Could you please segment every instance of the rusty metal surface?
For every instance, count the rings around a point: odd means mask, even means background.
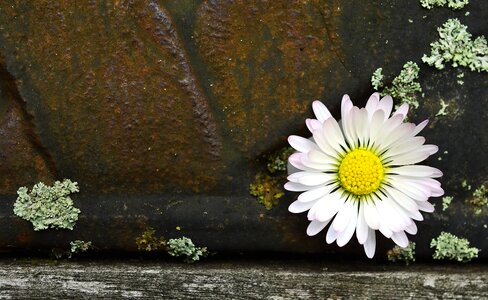
[[[381,66],[388,74],[397,74],[406,61],[413,60],[421,65],[421,81],[426,97],[410,117],[415,123],[431,117],[425,138],[441,147],[440,154],[427,162],[444,171],[443,183],[447,195],[456,196],[451,209],[442,213],[440,199],[434,200],[438,211],[419,224],[419,234],[413,238],[421,255],[430,255],[429,241],[443,230],[465,236],[477,247],[488,250],[487,212],[475,216],[465,201],[471,193],[460,186],[465,179],[475,187],[488,181],[487,153],[488,139],[483,133],[488,126],[486,115],[488,79],[486,75],[465,71],[465,85],[457,85],[456,69],[437,71],[421,63],[420,58],[437,35],[435,28],[451,17],[459,17],[475,36],[487,33],[488,5],[482,1],[470,1],[469,16],[446,9],[423,10],[418,4],[399,1],[348,2],[332,0],[292,1],[85,1],[10,1],[0,2],[0,249],[30,249],[59,247],[75,239],[92,240],[100,249],[136,251],[135,239],[149,225],[168,238],[186,235],[216,251],[257,251],[316,252],[361,254],[362,250],[354,241],[344,249],[326,245],[322,235],[312,238],[305,236],[306,221],[303,216],[290,214],[285,210],[295,195],[288,192],[275,209],[267,210],[249,195],[249,185],[266,164],[262,157],[286,145],[286,135],[306,133],[304,119],[311,116],[311,100],[322,99],[335,116],[339,115],[340,97],[346,92],[361,106],[372,91],[369,81],[372,71]],[[81,190],[73,199],[82,212],[74,231],[33,232],[30,224],[13,215],[12,206],[17,188],[68,177],[78,182]],[[449,116],[435,116],[440,107],[440,99],[451,103]],[[379,239],[378,254],[392,247],[392,242]]]

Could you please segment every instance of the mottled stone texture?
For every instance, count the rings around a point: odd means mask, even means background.
[[[286,145],[286,135],[306,133],[304,119],[311,116],[310,103],[316,99],[322,99],[338,118],[341,95],[349,93],[357,105],[362,105],[371,92],[370,77],[375,69],[382,66],[388,84],[408,59],[420,64],[420,81],[426,96],[419,99],[419,108],[409,114],[410,120],[417,123],[428,117],[431,121],[424,134],[429,142],[440,145],[440,152],[426,163],[444,170],[443,184],[447,195],[455,197],[450,208],[443,212],[440,198],[435,200],[437,212],[419,224],[419,234],[413,238],[420,256],[430,257],[429,241],[443,230],[470,239],[472,245],[482,249],[480,256],[488,256],[488,208],[476,215],[469,201],[475,188],[488,183],[488,148],[487,76],[462,69],[435,70],[421,62],[422,53],[429,53],[429,43],[437,39],[436,27],[453,17],[460,18],[474,36],[487,33],[488,1],[473,1],[459,13],[445,8],[425,10],[415,1],[264,0],[260,1],[187,0],[93,1],[0,1],[0,249],[65,247],[74,239],[91,240],[99,249],[136,251],[135,240],[149,225],[166,238],[189,236],[199,245],[222,251],[340,252],[363,256],[361,247],[354,242],[342,249],[325,245],[324,233],[312,238],[305,235],[306,216],[289,214],[286,209],[296,194],[287,192],[276,208],[268,211],[249,195],[249,185],[260,172],[267,172],[265,156]],[[13,215],[12,206],[17,188],[63,178],[78,181],[81,192],[72,197],[82,212],[74,231],[50,231],[34,233],[29,224]],[[379,237],[377,254],[380,258],[394,244],[390,241]],[[442,101],[449,104],[446,115],[438,115]],[[457,75],[464,71],[464,84],[459,86]],[[461,185],[466,179],[472,190]]]

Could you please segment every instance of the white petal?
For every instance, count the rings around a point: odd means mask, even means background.
[[[354,203],[352,199],[348,199],[342,207],[338,212],[331,226],[333,226],[335,231],[341,232],[346,228],[354,212],[354,207],[355,209]]]
[[[382,197],[381,200],[376,203],[376,207],[378,211],[380,219],[380,231],[384,230],[385,228],[382,229],[383,225],[389,229],[394,232],[399,231],[404,229],[407,224],[404,224],[404,221],[396,211],[386,197]]]
[[[317,100],[312,103],[312,108],[314,113],[318,120],[319,121],[323,123],[325,120],[331,117],[331,115],[329,111],[323,103]]]
[[[422,215],[419,211],[413,212],[407,211],[408,216],[412,219],[418,221],[423,221],[424,219]],[[420,205],[419,208],[420,210]],[[414,223],[413,221],[412,223]]]
[[[381,145],[381,141],[386,139],[386,137],[388,137],[390,133],[394,131],[402,122],[403,121],[401,115],[396,115],[386,120],[382,126],[381,129],[373,142],[378,146]]]
[[[382,109],[385,113],[385,120],[390,116],[393,106],[393,100],[391,96],[385,96],[380,100],[378,105],[378,109]]]
[[[406,210],[411,212],[415,212],[418,211],[418,206],[414,200],[403,193],[393,188],[386,185],[385,184],[384,188],[386,192],[393,201],[394,201],[401,206]]]
[[[315,218],[320,221],[325,221],[330,219],[341,209],[345,202],[346,198],[340,190],[338,190],[330,194],[329,194],[323,198],[324,200],[320,202],[320,206],[315,213]]]
[[[416,201],[427,201],[430,195],[429,191],[421,186],[413,184],[404,178],[399,175],[389,175],[388,180],[394,188],[405,194],[411,198]]]
[[[386,149],[393,145],[398,141],[402,141],[409,137],[414,129],[415,125],[411,123],[405,123],[401,124],[387,136],[382,138],[378,143],[377,143],[379,147],[378,148],[380,152],[382,152]]]
[[[333,243],[336,240],[339,233],[333,229],[333,226],[330,226],[327,233],[326,238],[326,242],[329,244]]]
[[[299,183],[293,182],[287,182],[284,186],[285,189],[289,191],[293,191],[297,192],[306,191],[311,189],[314,188],[314,187],[303,185]]]
[[[431,203],[427,201],[422,201],[424,202],[417,202],[418,207],[419,205],[419,210],[430,213],[434,211],[435,210],[434,207]]]
[[[435,168],[429,166],[421,165],[408,165],[406,166],[396,167],[388,169],[388,173],[392,173],[400,175],[418,177],[430,177],[435,178],[440,177],[443,175],[441,171]]]
[[[311,170],[319,170],[320,172],[337,171],[339,167],[339,163],[335,160],[334,159],[330,159],[328,163],[317,163],[316,161],[312,161],[309,157],[308,155],[305,155],[300,157],[300,164]],[[337,175],[333,177],[336,179]],[[313,150],[310,152],[314,151],[318,151],[316,150]]]
[[[384,123],[385,117],[384,118],[385,115],[383,110],[378,110],[376,111],[375,111],[372,117],[370,124],[370,131],[369,138],[370,136],[370,141],[375,141],[381,130]]]
[[[368,118],[370,121],[377,108],[377,107],[379,103],[379,93],[373,93],[368,100],[365,107],[368,113]]]
[[[417,232],[417,227],[415,223],[416,222],[412,222],[412,224],[411,224],[405,228],[405,231],[410,234],[413,235],[415,235]]]
[[[391,229],[384,223],[383,222],[380,226],[379,230],[385,237],[390,238],[393,233]]]
[[[331,146],[333,145],[329,142],[327,137],[325,137],[329,134],[321,127],[321,129],[313,132],[313,138],[322,152],[332,157],[337,157],[338,150],[341,150],[339,145]],[[332,118],[329,120],[333,120]]]
[[[339,162],[338,162],[337,158],[332,157],[320,151],[316,150],[312,150],[307,153],[307,155],[308,159],[313,162],[320,164],[333,164],[338,165]]]
[[[361,147],[362,146],[367,146],[367,142],[369,141],[369,124],[368,115],[366,109],[362,108],[356,114],[354,122],[355,123],[355,127],[356,135],[360,142]]]
[[[409,243],[408,238],[403,230],[399,232],[394,232],[391,237],[392,240],[399,246],[403,248],[405,248],[407,247]]]
[[[359,202],[355,201],[352,212],[352,214],[349,219],[348,223],[345,229],[338,235],[337,240],[337,244],[340,248],[341,247],[347,244],[350,240],[354,234],[356,227],[358,215],[358,203]]]
[[[409,153],[414,150],[420,148],[425,142],[425,138],[423,137],[413,137],[411,138],[406,139],[403,141],[398,141],[398,142],[391,145],[390,147],[383,156],[386,159],[391,159],[391,157],[399,155],[405,153]]]
[[[306,232],[308,236],[313,236],[317,234],[325,228],[330,221],[322,222],[315,220],[313,220],[308,226]]]
[[[355,123],[358,117],[357,117],[359,113],[359,108],[354,106],[350,109],[346,119],[341,119],[343,127],[344,135],[348,144],[349,145],[353,147],[358,147],[359,146],[358,141],[359,138],[356,132],[356,127]]]
[[[291,146],[295,149],[300,152],[306,153],[311,150],[318,150],[319,148],[315,143],[305,138],[299,136],[293,135],[292,135],[288,137],[288,141]]]
[[[402,165],[415,164],[424,160],[437,151],[437,146],[433,145],[424,145],[412,151],[391,157],[391,165],[397,166]]]
[[[304,172],[299,172],[291,174],[286,178],[290,181],[300,183],[304,185],[311,186],[315,186],[323,184],[330,182],[331,178],[335,178],[334,174],[322,173],[307,172],[303,171]]]
[[[318,130],[322,128],[322,123],[319,121],[315,119],[305,119],[306,125],[310,132],[313,133],[313,131]]]
[[[428,123],[428,120],[424,120],[423,122],[419,123],[416,127],[416,128],[413,133],[414,137],[416,135],[425,128]]]
[[[302,161],[305,157],[306,159],[307,153],[296,152],[291,155],[288,159],[289,164],[297,169],[299,169],[294,172],[290,172],[290,169],[288,170],[290,174],[295,173],[300,171],[317,172],[323,172],[323,170],[319,168],[314,168],[307,166],[305,166],[302,162]]]
[[[333,118],[329,118],[323,125],[323,129],[322,134],[323,134],[325,139],[327,140],[329,145],[335,149],[337,153],[343,153],[344,151],[341,147],[342,145],[342,147],[347,149],[347,146],[345,142],[344,136],[337,121]]]
[[[369,227],[373,229],[379,229],[380,225],[380,220],[377,209],[376,208],[375,201],[373,200],[368,200],[363,202],[364,206],[364,214],[365,220]],[[375,197],[376,199],[376,196],[372,196]]]
[[[406,103],[403,104],[398,108],[394,114],[394,115],[398,114],[403,115],[403,119],[405,118],[407,114],[409,109],[409,105]]]
[[[306,203],[298,201],[294,201],[288,208],[289,212],[294,213],[301,213],[306,211],[310,209],[314,204],[314,202],[306,202]]]
[[[368,237],[368,228],[369,228],[365,220],[364,213],[364,203],[360,203],[359,206],[359,210],[357,223],[356,232],[356,236],[360,244],[364,244],[366,241]]]
[[[297,200],[303,202],[308,202],[316,200],[323,197],[328,194],[332,190],[333,186],[334,185],[329,185],[327,186],[320,186],[322,187],[312,189],[302,193],[298,196]]]
[[[368,231],[368,238],[364,244],[364,246],[363,244],[364,250],[368,258],[372,258],[373,257],[375,253],[376,243],[375,232],[373,229],[369,228]]]

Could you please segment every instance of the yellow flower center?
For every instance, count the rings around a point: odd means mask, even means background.
[[[339,168],[339,177],[342,187],[348,191],[356,195],[364,195],[372,193],[378,189],[384,177],[384,173],[385,169],[378,156],[369,150],[361,149],[354,149],[345,156],[342,161]]]

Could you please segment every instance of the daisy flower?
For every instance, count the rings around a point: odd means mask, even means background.
[[[380,100],[379,94],[375,92],[369,99],[365,108],[354,107],[348,95],[342,98],[340,123],[335,120],[323,103],[314,100],[312,108],[317,119],[307,119],[306,124],[313,136],[309,139],[293,135],[288,138],[290,145],[297,151],[289,157],[290,174],[284,188],[290,191],[302,192],[289,207],[289,212],[296,213],[308,212],[307,216],[310,223],[306,231],[309,236],[315,236],[330,223],[325,240],[329,244],[335,242],[341,247],[348,243],[355,233],[359,243],[363,245],[367,257],[373,258],[376,246],[376,229],[402,247],[407,247],[409,242],[406,233],[413,235],[418,231],[414,221],[423,221],[422,212],[434,212],[434,206],[428,202],[429,197],[438,197],[445,194],[439,182],[434,179],[442,176],[442,171],[426,165],[415,165],[438,151],[438,147],[434,145],[425,145],[425,138],[417,135],[428,124],[426,120],[417,125],[403,121],[409,109],[407,104],[403,104],[390,116],[394,102],[390,96],[385,96]]]

